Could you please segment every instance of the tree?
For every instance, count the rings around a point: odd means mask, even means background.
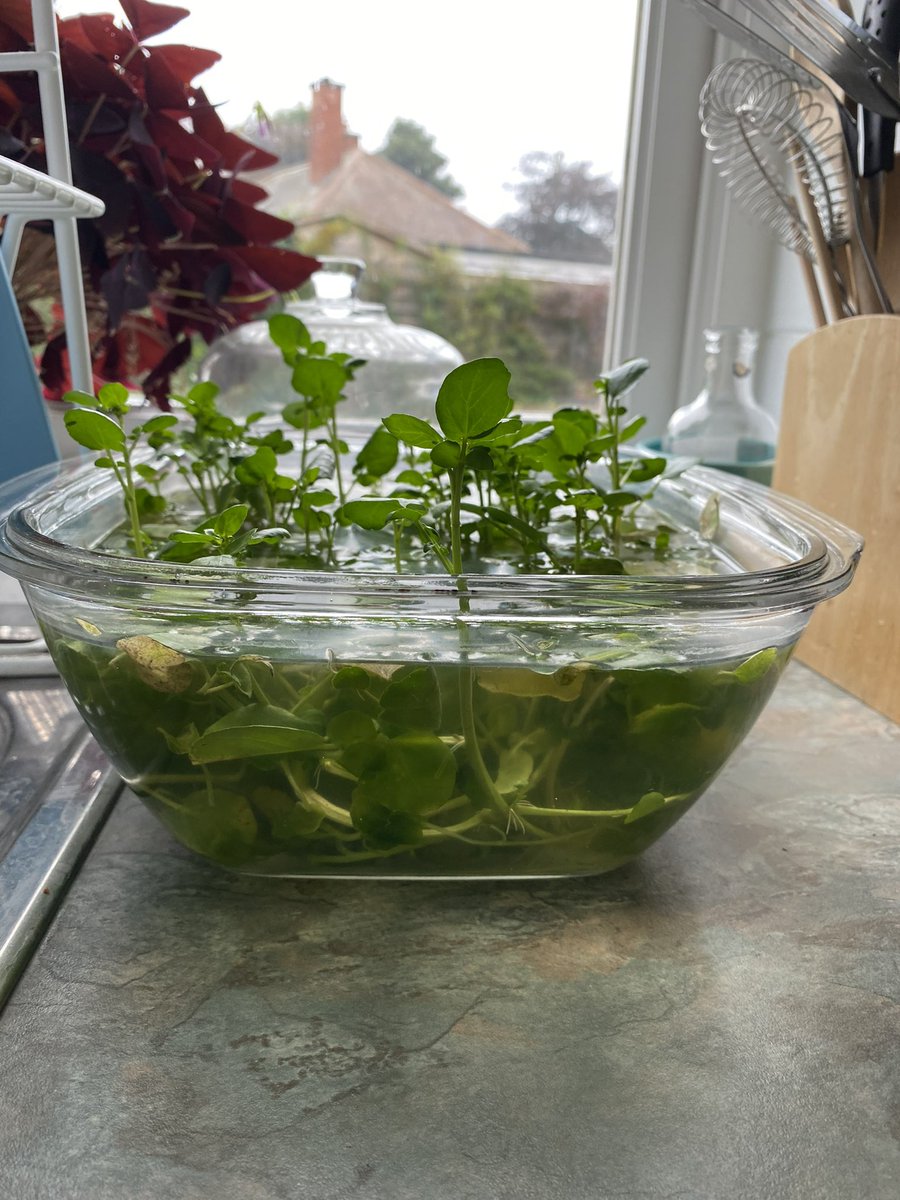
[[[536,291],[528,282],[502,277],[473,281],[466,281],[449,255],[437,251],[423,270],[417,285],[415,300],[422,325],[440,334],[457,347],[466,359],[493,356],[502,357],[512,371],[516,400],[531,404],[544,404],[570,397],[576,382],[571,371],[554,360],[541,334],[542,322]]]
[[[78,222],[96,379],[122,381],[165,403],[171,374],[190,359],[198,335],[205,341],[264,312],[280,294],[298,288],[319,265],[315,259],[281,247],[294,226],[258,208],[266,192],[240,175],[243,171],[270,165],[278,160],[229,131],[194,79],[221,57],[216,52],[178,44],[146,44],[189,14],[187,9],[150,0],[120,0],[128,22],[118,25],[109,14],[85,14],[57,22],[74,183],[103,200],[107,209],[100,218]],[[58,397],[69,387],[64,335],[54,301],[59,292],[47,223],[28,225],[13,281],[32,344],[41,347],[40,371],[47,395]],[[31,72],[6,76],[0,83],[0,123],[4,153],[43,170],[45,163],[37,80]],[[26,50],[32,41],[30,6],[17,0],[0,6],[0,52]]]
[[[241,135],[256,146],[277,156],[281,165],[287,166],[306,162],[308,158],[309,126],[310,111],[307,105],[299,103],[292,108],[279,110],[269,115],[258,105],[252,115],[245,121],[240,130]]]
[[[434,138],[420,125],[410,120],[397,118],[393,123],[379,152],[383,156],[440,191],[451,200],[457,200],[463,197],[464,191],[444,170],[448,160],[434,148]]]
[[[590,162],[566,163],[562,153],[533,152],[521,158],[519,167],[523,182],[509,186],[520,206],[519,212],[502,217],[498,226],[526,242],[537,256],[575,261],[606,263],[612,262],[618,193],[618,188],[608,175],[592,175]]]

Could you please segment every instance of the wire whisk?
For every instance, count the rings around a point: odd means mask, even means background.
[[[836,126],[822,85],[811,77],[803,87],[774,65],[751,59],[734,59],[714,68],[701,93],[700,117],[703,136],[722,177],[743,207],[771,230],[782,244],[813,262],[817,259],[814,236],[794,194],[797,178],[807,188],[826,242],[835,247],[849,239],[851,230],[849,189],[854,186],[845,169],[845,141],[840,125]]]
[[[860,311],[892,311],[866,241],[856,181],[847,142],[855,136],[855,126],[839,105],[832,92],[809,74],[801,83],[796,74],[756,59],[732,59],[713,69],[701,93],[700,117],[703,136],[721,175],[742,207],[771,230],[782,244],[801,256],[816,317],[824,324],[825,314],[813,265],[817,264],[834,319]]]

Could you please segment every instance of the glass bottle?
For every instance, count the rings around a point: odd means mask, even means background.
[[[706,385],[693,402],[676,410],[670,419],[662,443],[663,453],[694,458],[705,464],[766,484],[771,482],[778,428],[772,417],[758,405],[753,395],[752,382],[758,338],[757,331],[746,328],[712,328],[704,331],[706,354]]]

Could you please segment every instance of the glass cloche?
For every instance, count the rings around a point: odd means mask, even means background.
[[[415,326],[395,323],[381,304],[363,302],[355,298],[365,263],[354,259],[320,258],[322,266],[312,277],[315,299],[289,303],[285,310],[301,319],[315,339],[324,341],[329,352],[342,351],[367,362],[348,387],[341,409],[342,418],[377,420],[396,411],[424,417],[431,415],[439,387],[446,374],[464,360],[459,351],[439,335]],[[270,340],[267,321],[259,320],[242,325],[214,342],[199,368],[200,379],[214,382],[220,387],[219,406],[234,417],[277,410],[296,397],[290,386],[290,375],[276,346]]]

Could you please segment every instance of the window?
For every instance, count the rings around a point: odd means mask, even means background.
[[[217,50],[223,59],[197,79],[228,125],[280,155],[281,163],[256,177],[271,194],[266,206],[296,222],[296,246],[306,252],[364,258],[367,267],[360,295],[386,304],[393,319],[435,329],[467,357],[497,353],[510,363],[519,402],[553,404],[590,398],[592,381],[602,367],[619,192],[625,152],[638,0],[589,7],[581,0],[559,0],[551,14],[530,14],[517,5],[460,0],[436,22],[414,0],[348,1],[340,7],[339,30],[331,13],[283,0],[260,0],[251,10],[210,0],[186,0],[190,15],[158,38]],[[58,0],[58,15],[117,10],[105,0]]]

